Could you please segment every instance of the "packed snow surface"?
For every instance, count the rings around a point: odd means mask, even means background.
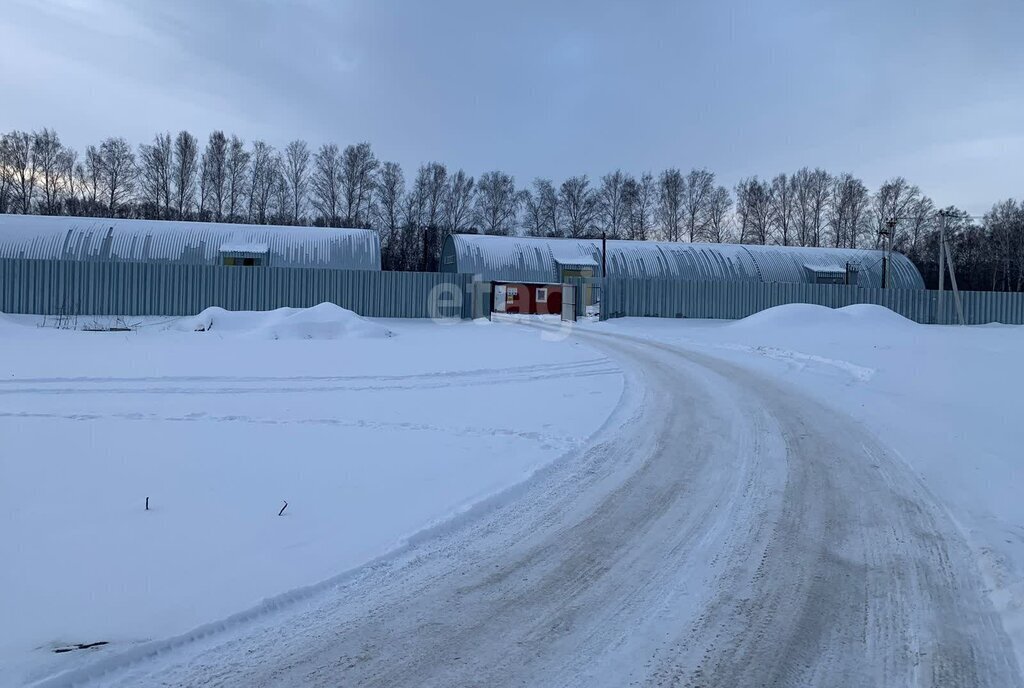
[[[1024,508],[1018,395],[1024,379],[1024,327],[921,327],[879,307],[787,306],[737,322],[627,319],[556,329],[550,319],[523,317],[454,325],[371,321],[397,336],[317,340],[270,331],[287,313],[223,317],[160,323],[129,334],[73,333],[26,328],[18,317],[0,322],[0,432],[16,440],[1,462],[0,498],[14,538],[3,542],[2,617],[27,621],[2,627],[0,685],[50,677],[44,685],[498,685],[953,685],[1024,688]],[[53,654],[100,639],[112,645]],[[353,568],[389,550],[376,564]]]
[[[1020,418],[1020,395],[1024,385],[1024,326],[937,326],[916,324],[879,305],[857,305],[834,309],[803,303],[772,308],[738,321],[684,320],[625,318],[592,325],[594,330],[666,342],[732,361],[787,382],[838,413],[851,416],[901,456],[946,508],[964,531],[990,587],[988,591],[1024,665],[1024,452],[1024,425]]]
[[[585,441],[605,420],[622,391],[621,372],[600,353],[507,324],[365,319],[336,306],[325,304],[309,309],[237,314],[213,307],[192,318],[78,318],[78,326],[139,325],[133,332],[56,331],[54,318],[0,315],[0,620],[0,686],[22,685],[148,641],[171,637],[256,607],[267,597],[285,601],[307,594],[305,588],[336,577],[403,544],[412,534],[436,525],[515,484]],[[54,650],[102,641],[108,646],[58,653]]]

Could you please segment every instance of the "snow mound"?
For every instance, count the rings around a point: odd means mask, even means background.
[[[859,304],[837,309],[811,304],[787,304],[765,310],[730,324],[729,327],[742,329],[763,328],[820,328],[854,324],[862,327],[915,325],[912,321],[883,306],[867,304]]]
[[[834,311],[842,317],[867,324],[890,325],[904,326],[918,324],[913,321],[884,306],[871,304],[855,304]]]
[[[743,329],[764,328],[784,328],[818,326],[833,323],[835,316],[834,310],[824,306],[809,304],[788,304],[767,309],[729,324],[729,327]]]
[[[328,340],[347,338],[384,338],[394,336],[391,331],[335,304],[325,302],[310,308],[281,308],[271,311],[228,311],[220,307],[210,307],[195,316],[181,319],[173,325],[173,329],[184,331],[230,333],[268,339],[305,339]]]

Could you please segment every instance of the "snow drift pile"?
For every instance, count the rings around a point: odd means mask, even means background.
[[[271,311],[228,311],[219,307],[210,307],[193,317],[181,319],[172,326],[180,331],[215,332],[227,332],[268,339],[305,339],[328,340],[347,338],[384,338],[394,336],[391,331],[335,304],[325,302],[313,307],[304,309],[282,308]]]
[[[836,309],[814,304],[789,304],[768,309],[729,324],[729,328],[754,330],[771,329],[816,329],[857,325],[869,327],[916,325],[914,322],[883,306],[866,304],[858,304]]]

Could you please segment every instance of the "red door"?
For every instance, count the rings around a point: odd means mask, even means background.
[[[546,307],[543,311],[541,308],[545,304],[538,304],[538,310],[544,313],[556,315],[561,315],[562,299],[561,288],[549,288]]]

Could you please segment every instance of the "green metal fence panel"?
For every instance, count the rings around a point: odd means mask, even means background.
[[[327,301],[369,317],[422,318],[430,317],[469,318],[473,313],[471,276],[462,274],[421,273],[261,267],[186,265],[182,264],[9,259],[0,259],[0,312],[51,315],[191,315],[213,305],[230,310],[268,310],[284,307],[308,307]]]
[[[938,292],[926,290],[863,288],[854,286],[787,283],[725,282],[704,282],[663,279],[607,278],[601,281],[601,318],[640,317],[739,319],[774,306],[795,303],[806,303],[838,308],[856,304],[872,304],[883,305],[913,321],[926,324],[957,322],[953,292],[945,291],[940,308]],[[983,324],[994,322],[1009,324],[1024,324],[1024,293],[990,292],[960,292],[966,324]]]

